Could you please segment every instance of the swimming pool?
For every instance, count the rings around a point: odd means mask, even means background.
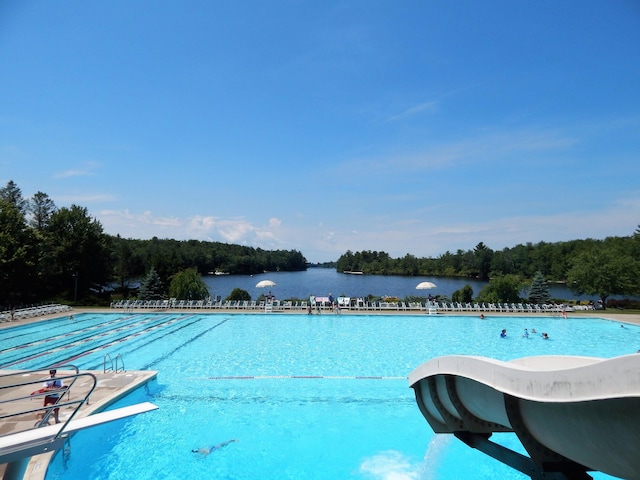
[[[157,380],[122,400],[115,407],[149,399],[161,408],[157,411],[91,429],[71,438],[70,456],[56,455],[46,479],[245,479],[262,478],[295,479],[439,479],[527,478],[446,435],[435,436],[417,408],[414,395],[407,382],[409,372],[428,359],[447,354],[476,354],[504,360],[532,355],[563,354],[609,357],[635,352],[638,348],[639,327],[590,318],[512,317],[395,316],[208,314],[185,312],[178,314],[83,314],[4,330],[0,368],[39,368],[58,363],[72,363],[82,369],[102,369],[104,354],[123,355],[127,369],[159,371]],[[232,439],[238,440],[206,456],[190,451]],[[513,434],[491,438],[522,452]],[[520,336],[524,328],[550,333],[550,341],[533,334],[528,340]],[[499,338],[501,328],[508,328],[508,338]],[[594,473],[594,478],[612,478]]]

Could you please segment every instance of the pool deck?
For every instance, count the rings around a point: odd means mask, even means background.
[[[87,404],[82,407],[75,418],[81,418],[102,410],[109,405],[157,376],[156,371],[127,371],[119,373],[96,371],[88,371],[96,376],[98,383]],[[264,314],[264,311],[227,310],[218,308],[214,310],[202,309],[172,309],[154,310],[137,309],[127,311],[109,308],[79,308],[67,312],[41,316],[0,323],[0,329],[32,323],[53,318],[66,317],[83,313],[121,313],[125,314],[144,313],[209,314],[213,315],[226,314]],[[436,315],[428,315],[423,311],[387,311],[343,310],[340,316],[361,315],[404,315],[432,317],[461,316],[477,317],[482,313],[487,317],[544,316],[539,314],[521,313],[480,312],[440,312]],[[640,314],[623,314],[606,311],[570,312],[567,321],[574,317],[595,317],[621,323],[640,324]],[[44,480],[48,463],[54,453],[50,453],[33,457],[27,468],[24,480]],[[0,425],[0,436],[32,428],[35,421],[32,415],[26,415]],[[88,380],[79,380],[71,393],[76,395],[88,392],[90,387]],[[30,400],[24,400],[22,407],[26,410],[33,408]],[[63,422],[72,411],[65,412],[62,408],[59,416]],[[306,314],[300,311],[285,311],[271,314]],[[23,388],[26,397],[33,390],[33,386]],[[0,465],[0,478],[4,475],[5,465]],[[336,315],[329,311],[323,311],[322,315]],[[5,413],[7,407],[2,406],[0,413]],[[60,370],[60,374],[73,373]],[[47,372],[42,372],[43,382]],[[0,371],[1,375],[9,371]]]
[[[157,376],[157,371],[127,371],[119,373],[96,371],[81,371],[91,373],[97,378],[97,384],[87,403],[82,406],[74,418],[82,418],[105,409],[109,405]],[[11,421],[6,421],[0,425],[0,435],[4,435],[32,429],[36,420],[34,413],[14,417]],[[40,480],[44,479],[48,465],[53,453],[34,456],[27,467],[25,480]],[[91,383],[88,377],[80,377],[69,393],[72,399],[82,398],[90,391]],[[7,413],[11,410],[16,411],[22,411],[32,409],[37,405],[34,400],[29,399],[1,405],[0,413]],[[59,417],[62,423],[69,417],[75,407],[61,407]],[[34,385],[20,387],[18,395],[28,396],[34,389]],[[59,376],[76,373],[72,371],[58,370]],[[2,464],[0,468],[0,479],[4,474],[6,465]],[[15,371],[2,370],[0,374],[15,373]],[[11,390],[11,396],[16,397],[16,390]],[[10,393],[0,394],[1,400]],[[46,378],[46,372],[42,372],[43,382]],[[42,402],[41,397],[37,402]]]
[[[83,370],[82,373],[89,372],[97,378],[97,384],[87,403],[82,406],[74,418],[81,418],[103,410],[108,406],[156,377],[158,372],[154,371],[127,371],[116,373],[112,371],[105,373],[101,371],[87,371]],[[14,417],[11,421],[5,421],[0,426],[0,436],[32,429],[36,420],[34,413]],[[32,457],[23,480],[44,480],[48,464],[54,452]],[[78,309],[71,312],[60,313],[0,323],[0,329],[27,324],[48,319],[68,316],[70,313],[77,314],[87,311],[97,312],[98,310],[90,310]],[[13,411],[21,411],[33,409],[37,405],[34,400],[29,399],[0,405],[0,413],[4,414]],[[73,399],[82,398],[90,391],[91,383],[88,377],[81,377],[74,385],[69,393]],[[22,395],[27,396],[34,390],[34,385],[29,385],[19,389],[0,393],[0,401],[9,395],[13,397]],[[72,412],[74,407],[60,408],[59,418],[63,423]],[[6,464],[0,464],[0,479],[4,476]],[[72,371],[58,370],[59,376],[76,373]],[[47,377],[46,370],[37,376],[42,378],[43,383]],[[15,370],[0,370],[0,374],[15,373]],[[112,310],[99,310],[104,313]],[[43,401],[39,398],[38,403]]]
[[[437,317],[450,316],[464,316],[477,317],[482,313],[485,318],[498,316],[507,317],[530,316],[530,317],[549,316],[544,313],[520,312],[472,311],[440,311],[435,315],[428,315],[426,311],[386,309],[381,310],[361,309],[342,309],[339,314],[344,316],[359,315],[397,315]],[[265,310],[234,308],[229,309],[219,308],[211,309],[201,308],[147,309],[142,308],[128,309],[105,308],[79,308],[65,313],[48,316],[55,318],[71,314],[90,313],[116,313],[120,312],[129,314],[142,313],[221,314],[265,314]],[[585,318],[594,317],[621,323],[630,323],[640,325],[640,314],[632,314],[620,313],[613,310],[568,311],[568,319],[575,317]],[[306,311],[300,310],[287,310],[271,311],[267,314],[307,315]],[[31,321],[44,319],[49,317],[39,317],[30,319],[15,321],[8,324],[0,324],[0,328],[5,325],[9,326]],[[337,314],[325,308],[320,315],[332,316]],[[560,313],[553,313],[555,317],[560,318]],[[311,315],[318,315],[314,311]]]

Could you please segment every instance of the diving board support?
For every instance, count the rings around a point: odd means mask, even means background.
[[[4,480],[22,480],[28,463],[31,456],[52,452],[62,447],[68,435],[84,429],[157,409],[157,406],[149,402],[143,402],[134,405],[99,413],[85,417],[71,420],[65,424],[52,425],[7,435],[0,437],[0,464],[7,463]]]

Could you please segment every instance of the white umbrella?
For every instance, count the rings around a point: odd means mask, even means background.
[[[426,281],[419,283],[416,287],[416,289],[421,289],[419,290],[427,289],[431,289],[436,288],[436,285],[435,284],[431,282]]]
[[[263,280],[259,282],[256,285],[257,288],[271,287],[276,286],[276,283],[270,280]]]

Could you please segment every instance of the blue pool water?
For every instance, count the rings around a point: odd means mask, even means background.
[[[507,317],[399,316],[196,314],[128,314],[84,314],[3,330],[0,368],[30,369],[70,363],[82,369],[102,370],[104,354],[123,356],[127,370],[157,369],[159,378],[120,401],[115,407],[147,400],[159,405],[159,410],[89,430],[72,437],[69,457],[55,456],[46,479],[243,479],[266,478],[291,479],[382,479],[387,480],[528,478],[446,435],[434,435],[416,406],[413,390],[408,387],[407,376],[416,366],[433,357],[451,354],[476,354],[504,360],[534,355],[563,354],[611,357],[638,351],[640,327],[591,318]],[[190,452],[231,439],[238,440],[206,457]],[[511,448],[522,451],[514,435],[502,434],[491,438]],[[520,336],[524,328],[549,332],[550,341],[533,334],[528,340]],[[503,340],[499,336],[500,329],[507,328],[509,336]],[[594,472],[594,478],[611,478]]]

